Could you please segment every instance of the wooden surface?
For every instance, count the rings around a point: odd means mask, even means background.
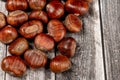
[[[120,9],[120,0],[93,0],[93,2],[90,6],[90,10],[88,14],[81,18],[83,20],[84,24],[82,31],[74,34],[68,33],[67,36],[71,36],[75,38],[77,42],[77,47],[75,56],[72,59],[71,57],[72,64],[73,64],[71,69],[65,72],[57,74],[55,74],[48,69],[46,69],[42,68],[38,70],[32,70],[28,69],[26,75],[27,73],[27,75],[21,78],[14,77],[2,71],[0,67],[0,80],[120,80]],[[7,46],[1,43],[0,44],[0,63],[1,65],[1,61],[5,56],[10,55],[8,51],[7,50]],[[5,8],[5,2],[1,1],[0,1],[0,11],[5,13],[7,16],[7,12]],[[52,50],[51,52],[47,53],[48,57],[51,58],[58,54],[58,51]]]

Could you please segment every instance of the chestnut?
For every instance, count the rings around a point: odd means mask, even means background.
[[[65,7],[67,12],[77,15],[77,16],[86,14],[88,12],[89,8],[89,4],[87,2],[80,0],[68,0],[67,2],[66,0]]]
[[[85,1],[89,3],[93,2],[93,0],[82,0]]]
[[[8,48],[9,52],[13,55],[19,56],[23,54],[29,47],[28,45],[28,41],[24,38],[20,37],[21,38],[17,38],[14,42],[10,44]]]
[[[6,15],[5,17],[4,13],[0,12],[0,28],[3,28],[6,24]]]
[[[50,36],[46,34],[40,33],[42,34],[37,35],[35,38],[34,43],[37,49],[39,49],[45,51],[49,51],[53,49],[55,44],[54,41],[54,39]]]
[[[33,21],[29,21],[25,23],[21,26],[19,30],[20,34],[26,38],[29,38],[30,39],[34,37],[38,34],[42,32],[43,32],[43,25],[41,21],[37,20],[31,20]]]
[[[36,10],[41,10],[45,7],[46,3],[46,0],[29,0],[29,5],[31,9]]]
[[[1,66],[2,70],[9,73],[14,76],[20,77],[24,75],[26,71],[27,70],[26,65],[22,59],[16,56],[9,56],[5,57],[2,61]]]
[[[57,1],[51,1],[51,2],[47,4],[46,9],[47,12],[49,17],[51,18],[55,18],[53,19],[58,18],[59,18],[63,16],[64,14],[64,6],[61,2],[56,0]]]
[[[44,23],[48,23],[48,16],[46,12],[44,11],[39,10],[35,10],[31,12],[29,16],[29,19],[36,19],[42,21]]]
[[[47,57],[45,53],[39,50],[27,50],[24,54],[24,58],[27,63],[30,67],[34,69],[44,67],[46,65],[47,61]]]
[[[65,71],[71,68],[71,62],[67,57],[62,55],[59,55],[57,56],[51,60],[50,64],[50,68],[53,72],[58,73],[64,72]]]
[[[9,11],[21,10],[25,10],[29,7],[28,6],[27,0],[7,0],[6,5],[6,9]]]
[[[65,19],[65,25],[68,31],[72,32],[76,33],[74,32],[79,32],[82,28],[82,20],[81,20],[76,16],[72,14],[71,14],[67,15],[67,17]]]
[[[76,47],[76,43],[75,39],[72,38],[72,37],[69,37],[65,38],[59,43],[57,47],[61,54],[67,56],[69,58],[74,56],[75,54]]]
[[[28,16],[26,12],[25,14],[25,12],[20,10],[18,10],[10,12],[8,16],[7,15],[7,20],[8,24],[12,25],[13,26],[19,26],[24,23],[24,22],[28,20]]]
[[[54,20],[50,20],[47,26],[48,34],[53,37],[56,42],[58,42],[63,39],[66,34],[66,29],[63,24],[63,23],[56,19],[52,19]]]
[[[5,44],[11,43],[11,42],[17,38],[18,34],[16,30],[16,29],[9,25],[6,26],[0,30],[0,41]]]

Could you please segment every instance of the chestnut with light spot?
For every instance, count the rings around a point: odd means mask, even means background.
[[[9,56],[5,57],[2,61],[1,66],[2,70],[14,76],[20,77],[24,75],[26,71],[27,70],[26,65],[22,59],[16,56]]]
[[[6,26],[0,30],[0,41],[5,44],[8,44],[12,42],[17,38],[18,34],[16,30],[16,29],[9,25]]]
[[[48,16],[46,12],[44,11],[39,10],[35,10],[31,12],[29,16],[29,19],[36,19],[42,21],[44,23],[48,23]]]
[[[65,38],[59,43],[57,47],[61,54],[67,56],[69,58],[74,56],[75,54],[76,47],[76,43],[75,39],[72,38],[72,37],[69,37]]]
[[[28,20],[28,16],[26,12],[25,14],[25,12],[20,10],[18,10],[10,12],[8,16],[7,15],[7,20],[8,24],[9,24],[16,27],[20,26],[22,24]]]
[[[6,24],[6,15],[5,17],[4,13],[0,12],[0,28],[3,28]]]
[[[50,64],[50,68],[53,72],[58,73],[59,73],[69,70],[71,67],[71,60],[70,62],[69,58],[66,58],[68,57],[61,55],[59,55],[57,56],[51,60]]]
[[[46,4],[46,0],[29,0],[29,7],[34,10],[42,10],[44,8]]]
[[[50,18],[52,18],[56,19],[57,18],[61,18],[64,14],[64,6],[61,2],[56,0],[57,1],[51,1],[51,2],[47,4],[46,9],[47,13]]]
[[[43,25],[41,21],[37,20],[31,20],[33,21],[29,21],[25,23],[21,26],[19,30],[20,34],[26,38],[30,38],[29,39],[33,38],[38,34],[43,32]]]
[[[26,10],[28,8],[28,4],[27,0],[7,0],[6,5],[6,9],[9,11],[22,10]]]
[[[45,53],[39,50],[27,50],[24,54],[24,58],[27,63],[30,67],[34,69],[44,67],[46,65],[47,61],[47,57]]]
[[[37,35],[35,38],[34,43],[37,49],[39,49],[45,51],[49,51],[53,49],[55,44],[54,41],[54,39],[50,36],[46,34],[42,34],[44,33]]]
[[[71,14],[67,15],[67,17],[65,19],[65,25],[68,31],[72,32],[76,33],[74,32],[79,32],[82,28],[82,20],[81,20],[76,16],[72,14]]]
[[[56,19],[52,19],[54,20],[50,20],[47,26],[48,34],[53,37],[53,39],[57,42],[58,42],[63,39],[66,34],[66,29],[63,24],[63,23]]]
[[[22,55],[29,47],[28,42],[26,39],[21,37],[22,38],[17,38],[14,42],[9,45],[8,49],[10,53],[10,54],[18,56]]]

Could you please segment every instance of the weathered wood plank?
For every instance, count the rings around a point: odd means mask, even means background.
[[[103,36],[104,48],[104,52],[106,67],[106,75],[107,80],[119,80],[120,78],[120,0],[100,0],[101,6],[101,12],[102,20]]]
[[[75,38],[77,42],[77,48],[76,55],[71,59],[73,64],[72,69],[68,71],[61,74],[57,74],[56,76],[56,80],[105,80],[104,75],[104,70],[103,57],[102,50],[101,35],[101,31],[99,15],[99,7],[98,0],[93,0],[93,4],[91,5],[90,12],[88,15],[83,18],[84,24],[83,30],[81,32],[74,34],[68,34],[68,36],[71,36]]]
[[[5,45],[0,42],[0,65],[1,65],[2,58],[3,59],[6,55],[6,45]],[[2,13],[7,14],[7,12],[4,5],[5,3],[1,1],[0,2],[0,12],[4,12]],[[0,77],[1,75],[0,80],[4,80],[6,75],[4,71],[3,72],[0,66],[0,75]]]

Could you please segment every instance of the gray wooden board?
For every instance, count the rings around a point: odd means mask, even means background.
[[[104,51],[105,60],[106,68],[105,67],[106,71],[106,79],[109,80],[120,80],[120,0],[100,0],[101,12],[102,25],[103,33],[102,31],[103,35]]]
[[[73,34],[69,34],[66,36],[71,36],[75,38],[77,42],[77,50],[75,56],[72,58],[71,59],[73,64],[71,69],[69,71],[62,73],[56,75],[56,80],[105,80],[104,71],[103,57],[102,50],[101,35],[101,31],[99,10],[98,0],[93,0],[93,4],[91,4],[91,6],[89,14],[88,14],[83,18],[82,18],[84,23],[83,30],[81,32]]]

